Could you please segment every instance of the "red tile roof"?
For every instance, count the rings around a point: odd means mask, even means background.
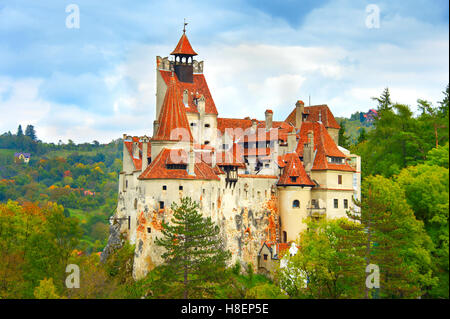
[[[316,154],[313,165],[312,170],[324,170],[328,169],[332,170],[351,171],[355,171],[350,165],[345,162],[344,164],[329,163],[326,157],[331,157],[346,158],[346,155],[340,151],[331,137],[323,124],[317,122],[313,123],[309,122],[303,122],[301,128],[301,129],[297,136],[299,140],[297,147],[296,152],[300,157],[303,157],[304,144],[308,142],[307,132],[313,131],[314,135],[314,149]]]
[[[171,155],[180,156],[182,163],[188,163],[188,155],[184,150],[178,149],[168,149],[164,148],[141,175],[140,174],[139,179],[188,179],[211,180],[220,180],[214,171],[214,169],[210,166],[196,157],[196,162],[194,165],[194,171],[195,175],[189,175],[187,169],[168,169],[166,165],[168,164],[175,163]]]
[[[184,82],[180,82],[175,73],[175,78],[179,91],[181,98],[183,93],[186,89],[188,92],[188,104],[186,108],[186,112],[198,113],[197,105],[194,102],[194,98],[202,94],[205,99],[205,114],[218,114],[215,104],[205,78],[203,74],[193,74],[193,83]],[[159,70],[160,73],[167,86],[170,85],[171,71]]]
[[[124,141],[125,146],[128,151],[128,152],[132,159],[134,166],[136,170],[141,170],[142,160],[142,141],[141,143],[139,137],[132,137],[132,141]],[[133,145],[133,141],[138,143],[139,153],[139,158],[135,158],[133,155],[132,149]],[[148,143],[147,150],[147,157],[151,157],[151,145],[152,144]]]
[[[339,129],[340,127],[327,105],[316,105],[312,106],[304,107],[304,114],[309,114],[305,122],[315,122],[319,121],[319,114],[321,114],[321,121],[326,127],[335,128]],[[295,126],[296,109],[296,107],[289,115],[286,119],[285,122],[294,124]]]
[[[307,175],[302,163],[299,158],[297,153],[293,152],[294,153],[287,153],[284,157],[288,164],[284,167],[283,172],[277,184],[277,185],[294,186],[316,186],[311,180],[308,175]],[[295,182],[290,178],[295,178]]]
[[[194,56],[198,54],[193,50],[191,45],[185,33],[183,33],[176,47],[171,54],[172,55],[187,55]]]
[[[189,136],[182,138],[188,138],[192,143],[193,139],[189,126],[185,110],[179,90],[176,84],[175,76],[173,76],[170,81],[165,96],[158,119],[159,125],[157,132],[152,139],[155,140],[181,140],[181,137],[177,136],[171,136],[176,129],[185,129]]]

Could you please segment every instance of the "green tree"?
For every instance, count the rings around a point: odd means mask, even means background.
[[[24,135],[23,132],[21,124],[20,126],[19,124],[17,132],[17,136],[20,137]]]
[[[162,285],[167,286],[168,283],[172,288],[169,294],[174,297],[190,298],[212,296],[216,287],[212,284],[221,282],[223,273],[226,266],[226,262],[230,257],[230,252],[223,250],[223,244],[220,238],[220,231],[218,226],[214,225],[210,218],[205,218],[198,212],[199,204],[186,197],[181,199],[181,205],[173,203],[171,207],[173,213],[173,217],[170,224],[164,222],[162,233],[164,238],[156,240],[156,244],[166,249],[162,257],[166,263],[161,268],[163,281]]]
[[[367,140],[367,134],[365,128],[362,128],[361,127],[360,132],[357,142],[358,144],[363,142]]]
[[[348,214],[353,218],[361,221],[366,228],[367,234],[366,255],[365,259],[366,265],[375,264],[380,268],[380,298],[416,298],[423,295],[428,287],[436,285],[437,281],[432,274],[432,261],[430,253],[433,244],[425,231],[423,222],[416,219],[413,212],[407,202],[402,188],[392,180],[379,176],[369,176],[363,182],[361,212],[357,214]],[[365,296],[369,296],[368,289]]]
[[[439,285],[435,287],[430,287],[428,294],[432,297],[440,297],[449,298],[449,177],[449,172],[448,168],[432,165],[422,164],[417,166],[409,167],[403,170],[396,178],[397,183],[404,189],[408,203],[414,211],[416,218],[424,222],[427,232],[431,238],[434,246],[431,252],[433,259],[434,272],[439,278]]]
[[[56,289],[54,285],[53,280],[52,278],[46,279],[48,278],[43,278],[45,279],[41,280],[39,286],[37,286],[34,290],[34,297],[37,299],[60,299],[61,297],[57,294]]]
[[[301,233],[298,244],[299,250],[295,256],[284,255],[276,274],[277,280],[292,298],[360,298],[364,296],[365,260],[364,262],[366,236],[361,224],[351,221],[346,218],[333,220],[307,221],[308,229]]]
[[[346,134],[345,121],[341,121],[340,124],[340,128],[338,134],[338,145],[343,147],[347,149],[350,147],[349,137]]]
[[[379,97],[372,97],[371,99],[378,102],[378,107],[377,111],[379,111],[390,110],[392,107],[392,102],[390,96],[389,88],[385,88],[381,96]]]
[[[34,141],[36,141],[37,137],[36,138],[36,133],[33,125],[27,125],[25,132],[25,136],[31,137],[30,138]]]

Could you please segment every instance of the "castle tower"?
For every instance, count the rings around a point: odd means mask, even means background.
[[[308,217],[308,208],[311,197],[311,188],[315,186],[307,174],[296,152],[285,154],[285,159],[287,163],[277,184],[278,188],[278,205],[280,213],[281,225],[281,242],[295,241],[298,235],[306,226],[302,220]]]
[[[191,45],[185,33],[185,29],[183,29],[183,34],[180,39],[176,47],[171,54],[175,56],[174,66],[174,70],[177,76],[178,80],[182,82],[193,83],[193,57],[198,54],[193,50]]]

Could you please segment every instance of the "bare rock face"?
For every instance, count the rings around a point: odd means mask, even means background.
[[[109,256],[115,251],[123,246],[124,240],[121,235],[120,231],[121,227],[119,223],[115,222],[110,225],[109,231],[110,229],[110,234],[108,240],[108,242],[101,254],[100,256],[100,260],[102,263],[106,261]]]
[[[269,240],[274,241],[277,237],[277,217],[276,202],[277,198],[274,195],[264,203],[257,205],[248,205],[235,208],[231,211],[224,211],[222,206],[215,221],[219,226],[221,230],[221,236],[223,240],[224,249],[228,249],[231,253],[231,259],[229,263],[231,265],[238,261],[243,265],[251,264],[256,271],[258,254],[263,242]],[[162,236],[162,221],[169,222],[172,218],[173,213],[170,208],[158,210],[154,209],[154,203],[150,202],[140,201],[137,207],[136,225],[135,232],[135,255],[133,269],[133,275],[134,279],[139,279],[145,276],[148,272],[158,265],[163,263],[161,256],[164,252],[163,248],[155,244],[155,239]],[[107,246],[102,254],[107,256],[109,247],[117,247],[120,241],[117,239],[118,229],[114,228]]]

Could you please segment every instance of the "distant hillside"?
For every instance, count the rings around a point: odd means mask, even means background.
[[[366,133],[373,129],[374,128],[373,123],[369,122],[363,122],[362,124],[360,120],[361,116],[361,112],[356,112],[352,114],[350,118],[338,117],[336,117],[337,122],[341,125],[341,123],[343,123],[345,127],[345,135],[350,138],[350,143],[352,144],[356,144],[359,136],[362,129],[363,128],[365,129]]]
[[[81,223],[84,233],[78,249],[87,252],[98,252],[105,246],[108,235],[108,220],[116,206],[117,202],[118,174],[122,167],[122,144],[120,138],[107,144],[101,144],[97,142],[90,143],[76,144],[71,141],[67,144],[44,143],[28,136],[6,133],[0,136],[0,203],[6,203],[11,200],[21,203],[28,202],[34,202],[43,205],[49,201],[63,205],[66,216],[76,217]],[[14,152],[29,152],[31,156],[28,164],[14,161]]]

